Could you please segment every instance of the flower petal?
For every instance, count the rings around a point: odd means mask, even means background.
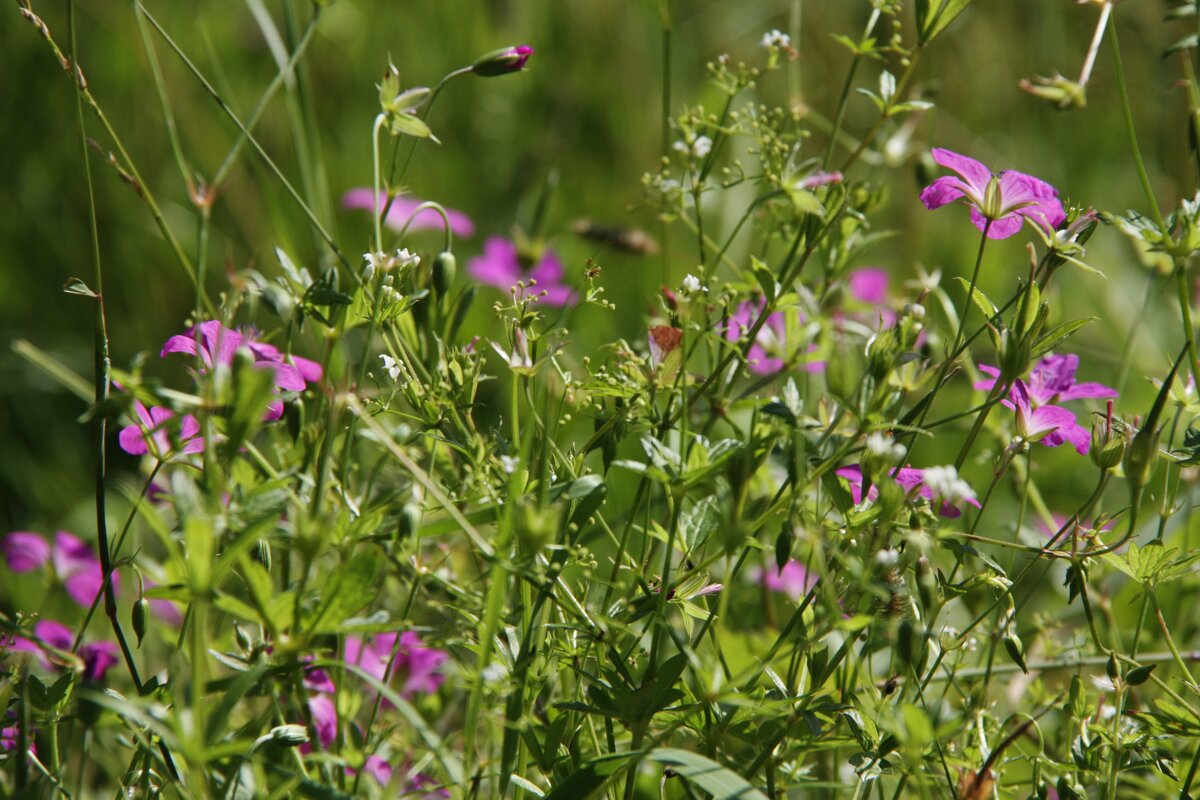
[[[1049,232],[1054,230],[1065,220],[1066,216],[1055,188],[1041,179],[1010,169],[1001,175],[1000,193],[1004,209],[1015,209],[1018,214],[1031,218]]]
[[[919,198],[928,210],[933,210],[939,208],[967,195],[970,188],[959,179],[949,176],[944,176],[938,178],[921,191]]]
[[[1004,239],[1012,236],[1019,232],[1023,225],[1023,217],[1018,213],[1013,213],[992,221],[989,227],[987,221],[978,208],[971,206],[970,213],[972,221],[980,231],[987,230],[987,238],[992,239]]]
[[[9,570],[15,573],[22,573],[32,571],[41,567],[51,558],[51,546],[41,535],[30,532],[19,531],[10,533],[0,540],[0,549],[3,553]]]
[[[522,278],[515,243],[500,237],[491,237],[485,241],[483,254],[469,260],[468,271],[473,278],[485,284],[508,290]]]
[[[878,268],[863,268],[852,271],[848,276],[848,283],[852,297],[862,302],[874,305],[882,305],[886,303],[889,283],[889,276],[885,269]]]
[[[982,197],[992,176],[992,171],[979,161],[943,148],[933,148],[931,154],[935,162],[941,166],[952,170],[961,175],[968,185],[978,196]]]

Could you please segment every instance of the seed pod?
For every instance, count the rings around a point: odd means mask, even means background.
[[[138,647],[140,648],[147,629],[149,605],[148,601],[144,597],[140,597],[134,604],[131,610],[131,617],[132,627],[135,634]]]

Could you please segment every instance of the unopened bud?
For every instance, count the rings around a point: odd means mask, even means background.
[[[1097,421],[1093,424],[1089,454],[1092,461],[1097,467],[1106,470],[1113,469],[1121,463],[1124,457],[1127,443],[1124,435],[1118,432],[1114,432],[1112,426],[1112,401],[1108,400],[1106,419]]]
[[[432,285],[435,293],[439,296],[445,296],[456,276],[456,260],[454,254],[448,251],[443,251],[435,258],[432,268]]]
[[[475,61],[472,67],[473,74],[483,77],[494,77],[509,74],[523,69],[530,57],[534,52],[533,48],[526,45],[520,45],[495,50],[485,54]]]
[[[132,627],[136,637],[137,645],[140,647],[147,630],[149,603],[144,597],[140,597],[134,604],[131,611],[131,617]]]

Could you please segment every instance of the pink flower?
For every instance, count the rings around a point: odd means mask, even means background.
[[[328,749],[337,737],[338,720],[336,708],[332,699],[326,694],[316,694],[309,697],[307,703],[313,720],[313,724],[317,738],[323,749]]]
[[[409,232],[427,230],[444,230],[444,223],[440,214],[432,208],[417,210],[423,201],[404,195],[397,195],[393,201],[384,222],[390,229],[400,231],[407,223]],[[376,208],[374,191],[366,186],[348,190],[342,197],[342,206],[348,209],[359,209],[374,213]],[[447,208],[446,212],[453,235],[466,238],[473,236],[475,229],[473,221],[463,212]],[[380,213],[387,205],[387,194],[380,191],[378,202]]]
[[[347,636],[345,648],[345,662],[358,666],[381,682],[388,683],[392,677],[399,676],[403,684],[399,694],[406,699],[419,694],[436,692],[445,679],[441,669],[449,657],[445,651],[424,646],[418,634],[409,630],[401,634],[389,633],[379,634],[364,641],[361,637]],[[387,668],[394,648],[396,653],[391,677],[387,673]]]
[[[0,540],[0,549],[3,553],[9,569],[15,573],[24,573],[40,568],[51,558],[51,548],[44,538],[38,534],[18,531],[10,533]]]
[[[53,546],[38,534],[27,532],[12,532],[0,540],[0,546],[10,570],[19,573],[26,572],[41,568],[48,562],[52,563],[57,576],[63,583],[69,595],[80,605],[89,607],[101,591],[103,582],[101,564],[90,546],[69,532],[57,531]]]
[[[1090,432],[1078,424],[1074,414],[1068,410],[1058,406],[1048,405],[1032,406],[1027,385],[1018,379],[1010,392],[1010,399],[1016,410],[1016,430],[1018,435],[1028,442],[1039,442],[1048,447],[1055,447],[1067,442],[1071,443],[1080,454],[1086,454],[1090,446]]]
[[[920,199],[927,209],[936,209],[963,197],[971,208],[971,218],[978,229],[987,231],[988,238],[1001,239],[1010,237],[1020,230],[1024,218],[1029,218],[1050,233],[1066,219],[1056,188],[1038,178],[1012,170],[995,174],[987,167],[974,159],[940,148],[933,148],[932,155],[937,164],[957,172],[959,177],[944,176],[937,179],[921,192]]]
[[[543,302],[553,306],[567,306],[577,301],[576,293],[562,282],[564,273],[563,263],[551,249],[544,250],[541,258],[527,273],[521,265],[516,244],[510,240],[499,237],[490,237],[485,241],[483,255],[470,259],[468,269],[472,277],[482,283],[508,291],[521,281],[528,283],[532,278],[538,285],[526,289],[527,296],[534,296],[545,292]]]
[[[1087,398],[1113,398],[1119,396],[1116,390],[1098,383],[1075,383],[1075,375],[1079,362],[1078,356],[1071,354],[1061,355],[1050,355],[1042,358],[1032,370],[1026,387],[1032,404],[1037,405]],[[973,384],[976,390],[991,391],[1000,377],[1000,370],[989,365],[979,364],[980,371],[993,377],[989,380],[980,381]]]
[[[764,375],[775,374],[784,368],[785,362],[782,357],[785,353],[786,324],[784,312],[774,312],[769,315],[757,334],[747,353],[748,368],[753,374]],[[761,314],[765,301],[761,298],[755,301],[742,301],[726,323],[725,339],[735,343],[744,338]],[[810,361],[803,364],[801,368],[810,373],[819,373],[825,370],[825,361]],[[815,344],[809,346],[808,352],[814,352],[817,348]]]
[[[979,508],[980,504],[969,487],[956,476],[947,476],[945,472],[953,468],[930,468],[930,479],[926,481],[926,470],[906,467],[889,471],[889,476],[909,494],[914,492],[932,503],[942,517],[953,518],[961,517],[961,510],[957,505],[964,502]],[[862,487],[864,480],[861,468],[858,464],[836,469],[836,474],[846,480],[852,497],[856,505],[863,502]],[[874,500],[878,495],[877,487],[873,485],[867,495],[867,499]]]
[[[751,571],[751,578],[760,583],[770,591],[786,594],[792,601],[797,601],[807,593],[817,583],[818,577],[809,574],[801,563],[793,559],[788,561],[781,570],[773,563],[765,568],[758,568]]]
[[[847,275],[847,280],[852,297],[864,303],[875,306],[882,306],[886,304],[889,281],[888,273],[883,268],[871,268],[867,267],[852,271]]]
[[[184,415],[180,420],[177,430],[172,430],[171,420],[176,416],[174,412],[164,407],[148,408],[135,398],[132,404],[138,423],[122,428],[118,436],[119,445],[125,452],[135,455],[150,453],[162,460],[175,453],[190,454],[204,452],[204,440],[199,436],[200,428],[197,419],[191,414]],[[172,443],[173,435],[178,441],[178,447]]]
[[[23,637],[14,637],[10,650],[32,653],[42,666],[49,670],[56,670],[56,664],[50,659],[49,651],[71,652],[74,642],[75,636],[71,629],[61,623],[50,620],[41,620],[33,627],[36,641]],[[103,680],[107,671],[118,662],[116,644],[111,642],[97,642],[82,645],[77,652],[84,665],[82,676],[85,681],[96,682]]]
[[[200,324],[185,334],[169,337],[160,354],[162,358],[171,353],[182,353],[200,357],[207,371],[219,366],[230,367],[239,348],[245,347],[252,353],[256,368],[273,370],[276,388],[285,391],[303,391],[309,382],[318,382],[322,376],[322,368],[317,362],[295,356],[287,357],[273,345],[255,339],[256,332],[251,329],[244,334],[227,328],[215,319]],[[283,402],[276,401],[270,404],[263,418],[267,421],[278,420],[283,414]]]

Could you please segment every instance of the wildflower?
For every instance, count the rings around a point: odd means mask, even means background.
[[[59,653],[70,653],[74,644],[75,634],[66,626],[53,620],[41,620],[33,627],[36,641],[23,637],[14,637],[10,650],[32,653],[41,665],[48,670],[54,670],[61,661],[52,661],[50,656]],[[82,662],[82,678],[88,682],[100,682],[110,668],[117,663],[117,647],[115,643],[103,641],[81,645],[77,653]]]
[[[307,704],[312,716],[313,727],[322,748],[328,748],[335,740],[337,735],[338,721],[336,708],[332,699],[326,694],[319,693],[308,697]],[[306,752],[303,746],[301,752]]]
[[[490,237],[485,241],[483,255],[470,259],[468,269],[473,278],[485,284],[509,291],[521,282],[537,281],[532,290],[526,289],[530,296],[539,295],[544,302],[553,306],[566,306],[576,302],[576,293],[562,282],[564,273],[562,262],[552,250],[546,248],[538,262],[527,271],[523,269],[515,242],[499,237]]]
[[[866,448],[869,454],[886,460],[897,461],[904,457],[906,450],[904,446],[898,443],[889,435],[879,432],[874,432],[867,437]]]
[[[786,331],[784,312],[774,312],[769,315],[757,334],[747,353],[748,369],[756,375],[770,375],[781,371],[785,364],[783,359]],[[726,325],[726,340],[732,342],[737,342],[748,332],[762,312],[764,302],[760,297],[759,301],[743,301],[728,319]],[[825,367],[825,362],[809,361],[802,366],[806,371],[812,373],[822,372]],[[807,351],[812,352],[818,348],[812,344]]]
[[[436,692],[445,679],[442,668],[449,657],[445,651],[424,646],[418,633],[406,631],[401,634],[391,633],[378,634],[366,640],[355,636],[348,636],[345,645],[345,662],[359,667],[381,682],[388,684],[390,677],[398,675],[404,683],[399,694],[406,699],[418,694]],[[390,661],[392,665],[391,676],[387,673]],[[393,650],[397,651],[393,662],[392,658]]]
[[[421,259],[406,248],[397,251],[395,257],[398,267],[403,268],[417,267]]]
[[[396,195],[383,222],[388,228],[398,231],[407,227],[409,232],[428,230],[443,230],[445,225],[441,214],[432,208],[418,209],[424,201],[405,195]],[[381,213],[387,205],[387,194],[381,191],[377,198],[372,189],[365,186],[346,191],[341,200],[344,209],[365,210],[374,214],[377,207]],[[451,232],[456,236],[467,238],[475,234],[475,224],[465,213],[446,207],[446,216],[449,221]]]
[[[507,474],[513,474],[519,466],[520,461],[519,457],[501,455],[499,458],[503,471]]]
[[[993,239],[1007,238],[1019,232],[1025,217],[1030,219],[1051,233],[1064,221],[1066,216],[1055,188],[1038,178],[1012,170],[995,174],[987,167],[974,159],[940,148],[933,148],[932,155],[937,164],[957,172],[959,177],[944,176],[937,179],[921,192],[920,199],[927,209],[934,210],[963,197],[971,208],[971,218],[976,227]]]
[[[923,470],[910,467],[900,467],[886,473],[909,494],[913,493],[933,503],[942,517],[955,518],[961,516],[960,504],[966,503],[977,507],[981,507],[971,487],[959,478],[953,467],[936,467]],[[855,504],[863,503],[862,485],[864,480],[861,466],[857,464],[837,469],[836,474],[846,480]],[[877,488],[873,485],[867,495],[868,501],[877,498]],[[935,500],[941,500],[939,505]]]
[[[1079,425],[1073,413],[1066,409],[1053,405],[1042,405],[1034,407],[1031,402],[1029,390],[1023,381],[1017,380],[1010,392],[1010,400],[1016,410],[1016,432],[1021,439],[1030,443],[1039,442],[1049,447],[1055,447],[1069,441],[1081,455],[1089,451],[1091,437],[1090,432]]]
[[[315,383],[321,379],[323,372],[320,364],[297,356],[285,356],[279,349],[268,343],[257,340],[253,328],[243,333],[229,329],[215,319],[200,324],[184,334],[169,337],[159,356],[164,357],[171,353],[182,353],[200,357],[206,370],[230,366],[239,348],[245,347],[252,354],[256,368],[273,370],[276,388],[285,391],[303,391],[309,383]],[[279,419],[283,413],[283,402],[276,401],[270,404],[264,418],[267,422]]]
[[[761,46],[766,49],[786,49],[791,47],[790,36],[776,29],[774,29],[762,35]]]
[[[844,178],[843,174],[838,171],[817,171],[797,180],[792,185],[794,189],[801,190],[808,190],[834,183],[840,183]]]
[[[1046,356],[1032,369],[1026,386],[1030,400],[1034,406],[1085,398],[1113,398],[1118,396],[1118,392],[1112,388],[1093,382],[1076,383],[1075,376],[1079,362],[1078,356],[1071,354]],[[1000,369],[980,363],[979,370],[990,376],[990,380],[979,381],[973,384],[975,389],[985,391],[993,389],[1001,374]]]
[[[118,441],[122,450],[133,455],[141,455],[151,453],[160,460],[165,460],[168,456],[176,453],[189,454],[201,453],[204,449],[204,439],[199,437],[200,427],[196,418],[190,414],[183,415],[179,422],[177,431],[171,430],[170,421],[176,416],[174,412],[164,407],[148,408],[135,398],[132,404],[138,423],[124,427],[119,433]],[[172,443],[172,434],[177,434],[177,446]]]
[[[682,289],[684,293],[693,295],[702,292],[707,292],[707,287],[703,285],[699,278],[689,273],[684,278],[682,282]]]
[[[51,562],[58,579],[62,581],[69,595],[81,606],[90,606],[102,589],[103,575],[100,563],[90,546],[69,532],[57,531],[52,547],[41,535],[22,531],[8,534],[0,543],[0,549],[4,554],[9,569],[16,573],[33,571]]]
[[[707,136],[702,135],[693,138],[688,141],[676,141],[673,146],[675,150],[685,157],[690,157],[697,160],[702,160],[711,152],[712,144],[711,138]]]
[[[522,70],[535,50],[527,45],[519,45],[500,49],[490,52],[482,56],[474,62],[472,69],[473,73],[482,77],[495,77]]]
[[[381,354],[380,358],[383,363],[383,367],[392,381],[398,380],[401,370],[396,359],[386,354]]]
[[[818,580],[817,576],[811,575],[800,562],[793,559],[786,562],[782,568],[778,568],[773,564],[764,569],[753,569],[750,574],[753,580],[760,583],[769,591],[785,594],[794,601],[798,600],[811,590]]]
[[[882,306],[886,304],[889,281],[888,273],[884,269],[867,267],[855,270],[848,274],[847,281],[851,296],[857,300],[875,306]]]

